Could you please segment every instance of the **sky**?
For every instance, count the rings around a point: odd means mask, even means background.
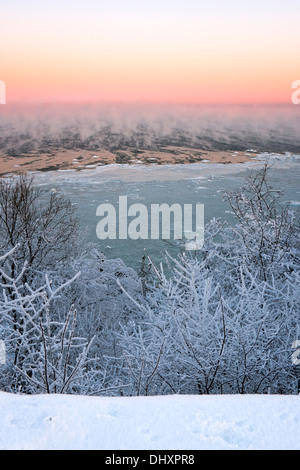
[[[42,0],[0,0],[0,79],[6,83],[6,102],[50,102],[65,101],[213,103],[291,103],[291,84],[300,77],[300,0],[142,0]]]

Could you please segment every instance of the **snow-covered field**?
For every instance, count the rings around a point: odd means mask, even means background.
[[[59,450],[87,450],[91,449],[110,450],[193,450],[209,449],[266,450],[272,449],[300,450],[300,396],[264,395],[231,395],[199,396],[181,395],[148,397],[116,398],[75,396],[65,395],[40,395],[30,396],[14,395],[0,392],[0,449]]]

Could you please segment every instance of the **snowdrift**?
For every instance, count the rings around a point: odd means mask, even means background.
[[[94,397],[67,395],[36,395],[32,396],[16,395],[0,392],[0,450],[178,450],[199,450],[204,449],[247,450],[300,450],[300,396],[264,395],[225,395],[203,396],[180,395],[147,397]]]

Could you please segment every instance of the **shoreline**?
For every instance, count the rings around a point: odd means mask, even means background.
[[[0,151],[0,177],[7,176],[10,174],[19,174],[31,172],[45,172],[61,170],[74,170],[78,171],[91,170],[104,166],[115,164],[140,165],[157,165],[157,166],[198,163],[210,163],[229,164],[249,162],[256,158],[259,153],[252,149],[244,151],[210,151],[193,148],[168,146],[159,148],[161,150],[147,150],[136,148],[131,148],[114,152],[103,150],[88,151],[80,149],[71,150],[65,149],[54,149],[46,153],[30,153],[19,156],[10,156]]]

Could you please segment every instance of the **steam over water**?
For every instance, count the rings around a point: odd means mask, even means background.
[[[40,105],[17,105],[9,104],[0,108],[0,149],[13,156],[30,151],[46,151],[52,148],[61,148],[70,149],[79,148],[90,150],[104,149],[113,151],[133,147],[151,150],[157,150],[166,145],[190,147],[206,150],[245,150],[252,148],[258,151],[300,153],[300,106],[292,105],[201,106],[197,105],[122,104]]]
[[[0,111],[0,151],[17,158],[23,153],[34,151],[42,153],[57,148],[90,150],[105,149],[113,152],[120,149],[135,148],[138,156],[139,149],[148,150],[159,150],[166,146],[178,146],[217,151],[221,150],[244,151],[252,149],[259,153],[290,154],[300,155],[300,106],[199,106],[106,104],[102,105],[50,105],[22,106],[12,105],[2,106]],[[167,203],[192,204],[203,203],[205,207],[205,222],[214,217],[221,217],[224,221],[231,218],[228,208],[222,200],[222,191],[236,188],[244,183],[244,178],[251,169],[258,169],[263,164],[258,160],[247,163],[224,165],[220,164],[198,163],[182,165],[111,165],[99,167],[95,170],[73,171],[53,171],[35,174],[37,182],[50,189],[54,188],[67,194],[78,209],[82,225],[89,229],[89,240],[95,242],[101,251],[111,258],[121,257],[130,266],[137,267],[146,248],[156,262],[160,262],[165,249],[176,255],[178,249],[161,240],[97,240],[96,233],[97,218],[96,211],[98,205],[107,202],[118,207],[119,196],[127,196],[129,205],[139,202],[146,205]],[[285,200],[292,201],[294,208],[300,207],[299,181],[300,175],[299,158],[279,155],[272,158],[274,165],[270,174],[273,187],[283,191]]]

